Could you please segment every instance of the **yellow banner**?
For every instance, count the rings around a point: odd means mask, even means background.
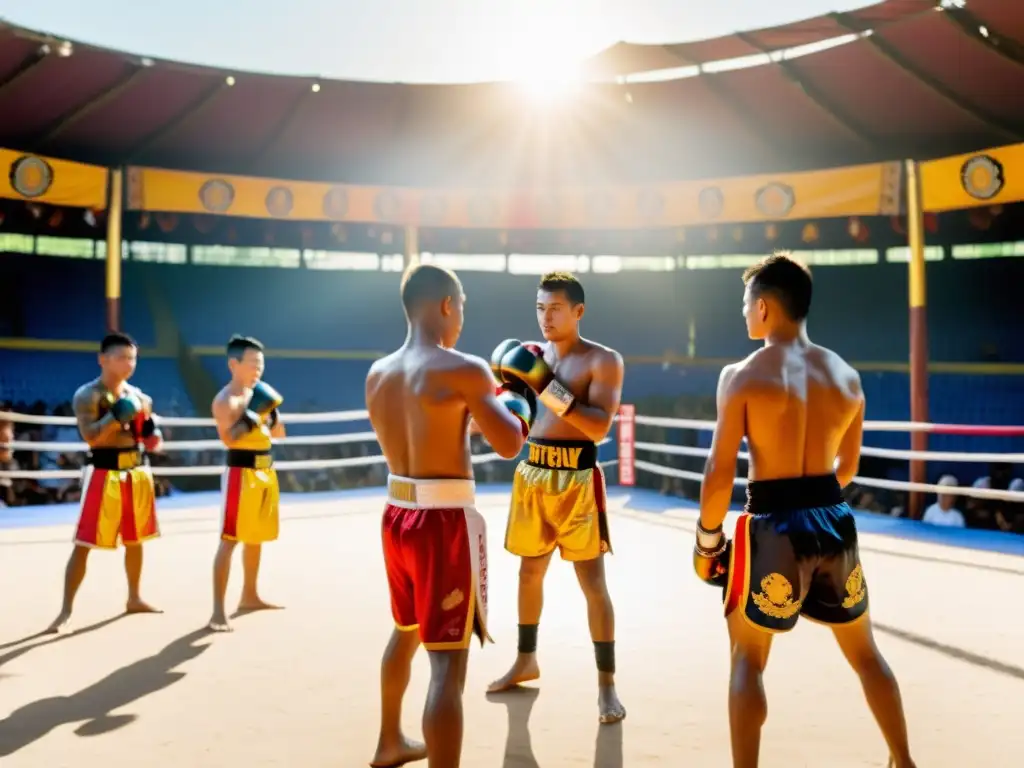
[[[649,228],[854,216],[891,215],[900,210],[901,170],[898,162],[811,172],[653,185],[557,189],[552,191],[419,189],[325,184],[135,168],[129,170],[128,209],[158,212],[208,214],[267,219],[344,222],[370,222],[444,228],[616,229]]]
[[[921,182],[924,211],[936,212],[1015,202],[1024,200],[1024,144],[1017,144],[975,153],[940,159],[921,164]]]
[[[31,201],[55,205],[97,209],[105,209],[107,204],[107,172],[105,168],[0,149],[0,167],[5,171],[0,178],[0,198]]]

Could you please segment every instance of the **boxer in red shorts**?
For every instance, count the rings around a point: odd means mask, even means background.
[[[512,459],[521,452],[536,410],[534,402],[519,394],[496,388],[488,363],[453,350],[462,329],[464,292],[454,272],[425,264],[410,269],[403,278],[401,292],[409,331],[403,347],[372,365],[365,384],[368,413],[389,468],[388,499],[382,523],[384,557],[396,628],[383,655],[381,681],[381,727],[377,751],[371,766],[385,768],[427,758],[429,768],[459,768],[463,728],[462,699],[470,643],[474,633],[487,641],[486,529],[482,516],[474,509],[474,481],[468,435],[470,419],[499,455]],[[421,641],[430,655],[431,679],[423,721],[425,745],[406,738],[401,731],[401,704],[410,676],[412,659]]]

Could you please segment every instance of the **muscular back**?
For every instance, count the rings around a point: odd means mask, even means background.
[[[374,363],[366,381],[366,398],[370,421],[386,458],[390,472],[397,475],[421,479],[440,478],[473,478],[468,436],[469,412],[463,392],[463,381],[469,372],[479,374],[479,366],[462,353],[435,347],[406,347]]]
[[[836,459],[840,458],[839,476],[854,474],[859,453],[864,400],[857,372],[831,350],[807,342],[788,346],[778,345],[766,347],[735,366],[729,373],[732,379],[727,387],[733,397],[739,398],[745,407],[746,433],[751,458],[749,479],[769,479],[827,474],[834,472]],[[852,467],[841,466],[848,455],[853,463]]]

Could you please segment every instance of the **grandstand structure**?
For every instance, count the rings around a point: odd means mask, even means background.
[[[211,69],[104,49],[0,24],[0,162],[7,171],[0,180],[0,398],[58,403],[91,372],[95,340],[107,326],[121,325],[145,347],[138,380],[162,402],[205,411],[206,394],[223,375],[220,345],[232,331],[252,333],[270,345],[270,365],[306,408],[360,408],[366,362],[401,339],[402,323],[395,299],[399,272],[413,259],[433,260],[459,269],[471,299],[464,348],[486,354],[498,337],[535,334],[530,298],[538,271],[562,267],[583,273],[589,294],[586,332],[623,351],[628,362],[627,399],[710,395],[720,365],[751,351],[740,326],[738,269],[772,247],[791,247],[816,267],[818,306],[811,333],[853,360],[865,375],[870,418],[991,424],[1024,422],[1024,354],[1018,298],[1024,251],[1024,103],[1012,97],[1024,86],[1024,12],[1000,1],[891,0],[854,12],[679,46],[617,45],[587,64],[592,78],[565,104],[529,110],[508,84],[432,86],[339,82]],[[984,451],[986,438],[932,436],[931,448]],[[251,297],[272,300],[275,312],[262,311]],[[925,276],[932,311],[923,322]],[[886,433],[894,448],[908,438]]]

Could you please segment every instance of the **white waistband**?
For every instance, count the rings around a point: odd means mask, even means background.
[[[475,481],[465,479],[414,479],[389,474],[387,482],[388,503],[396,506],[410,508],[461,508],[474,506],[475,496]]]

